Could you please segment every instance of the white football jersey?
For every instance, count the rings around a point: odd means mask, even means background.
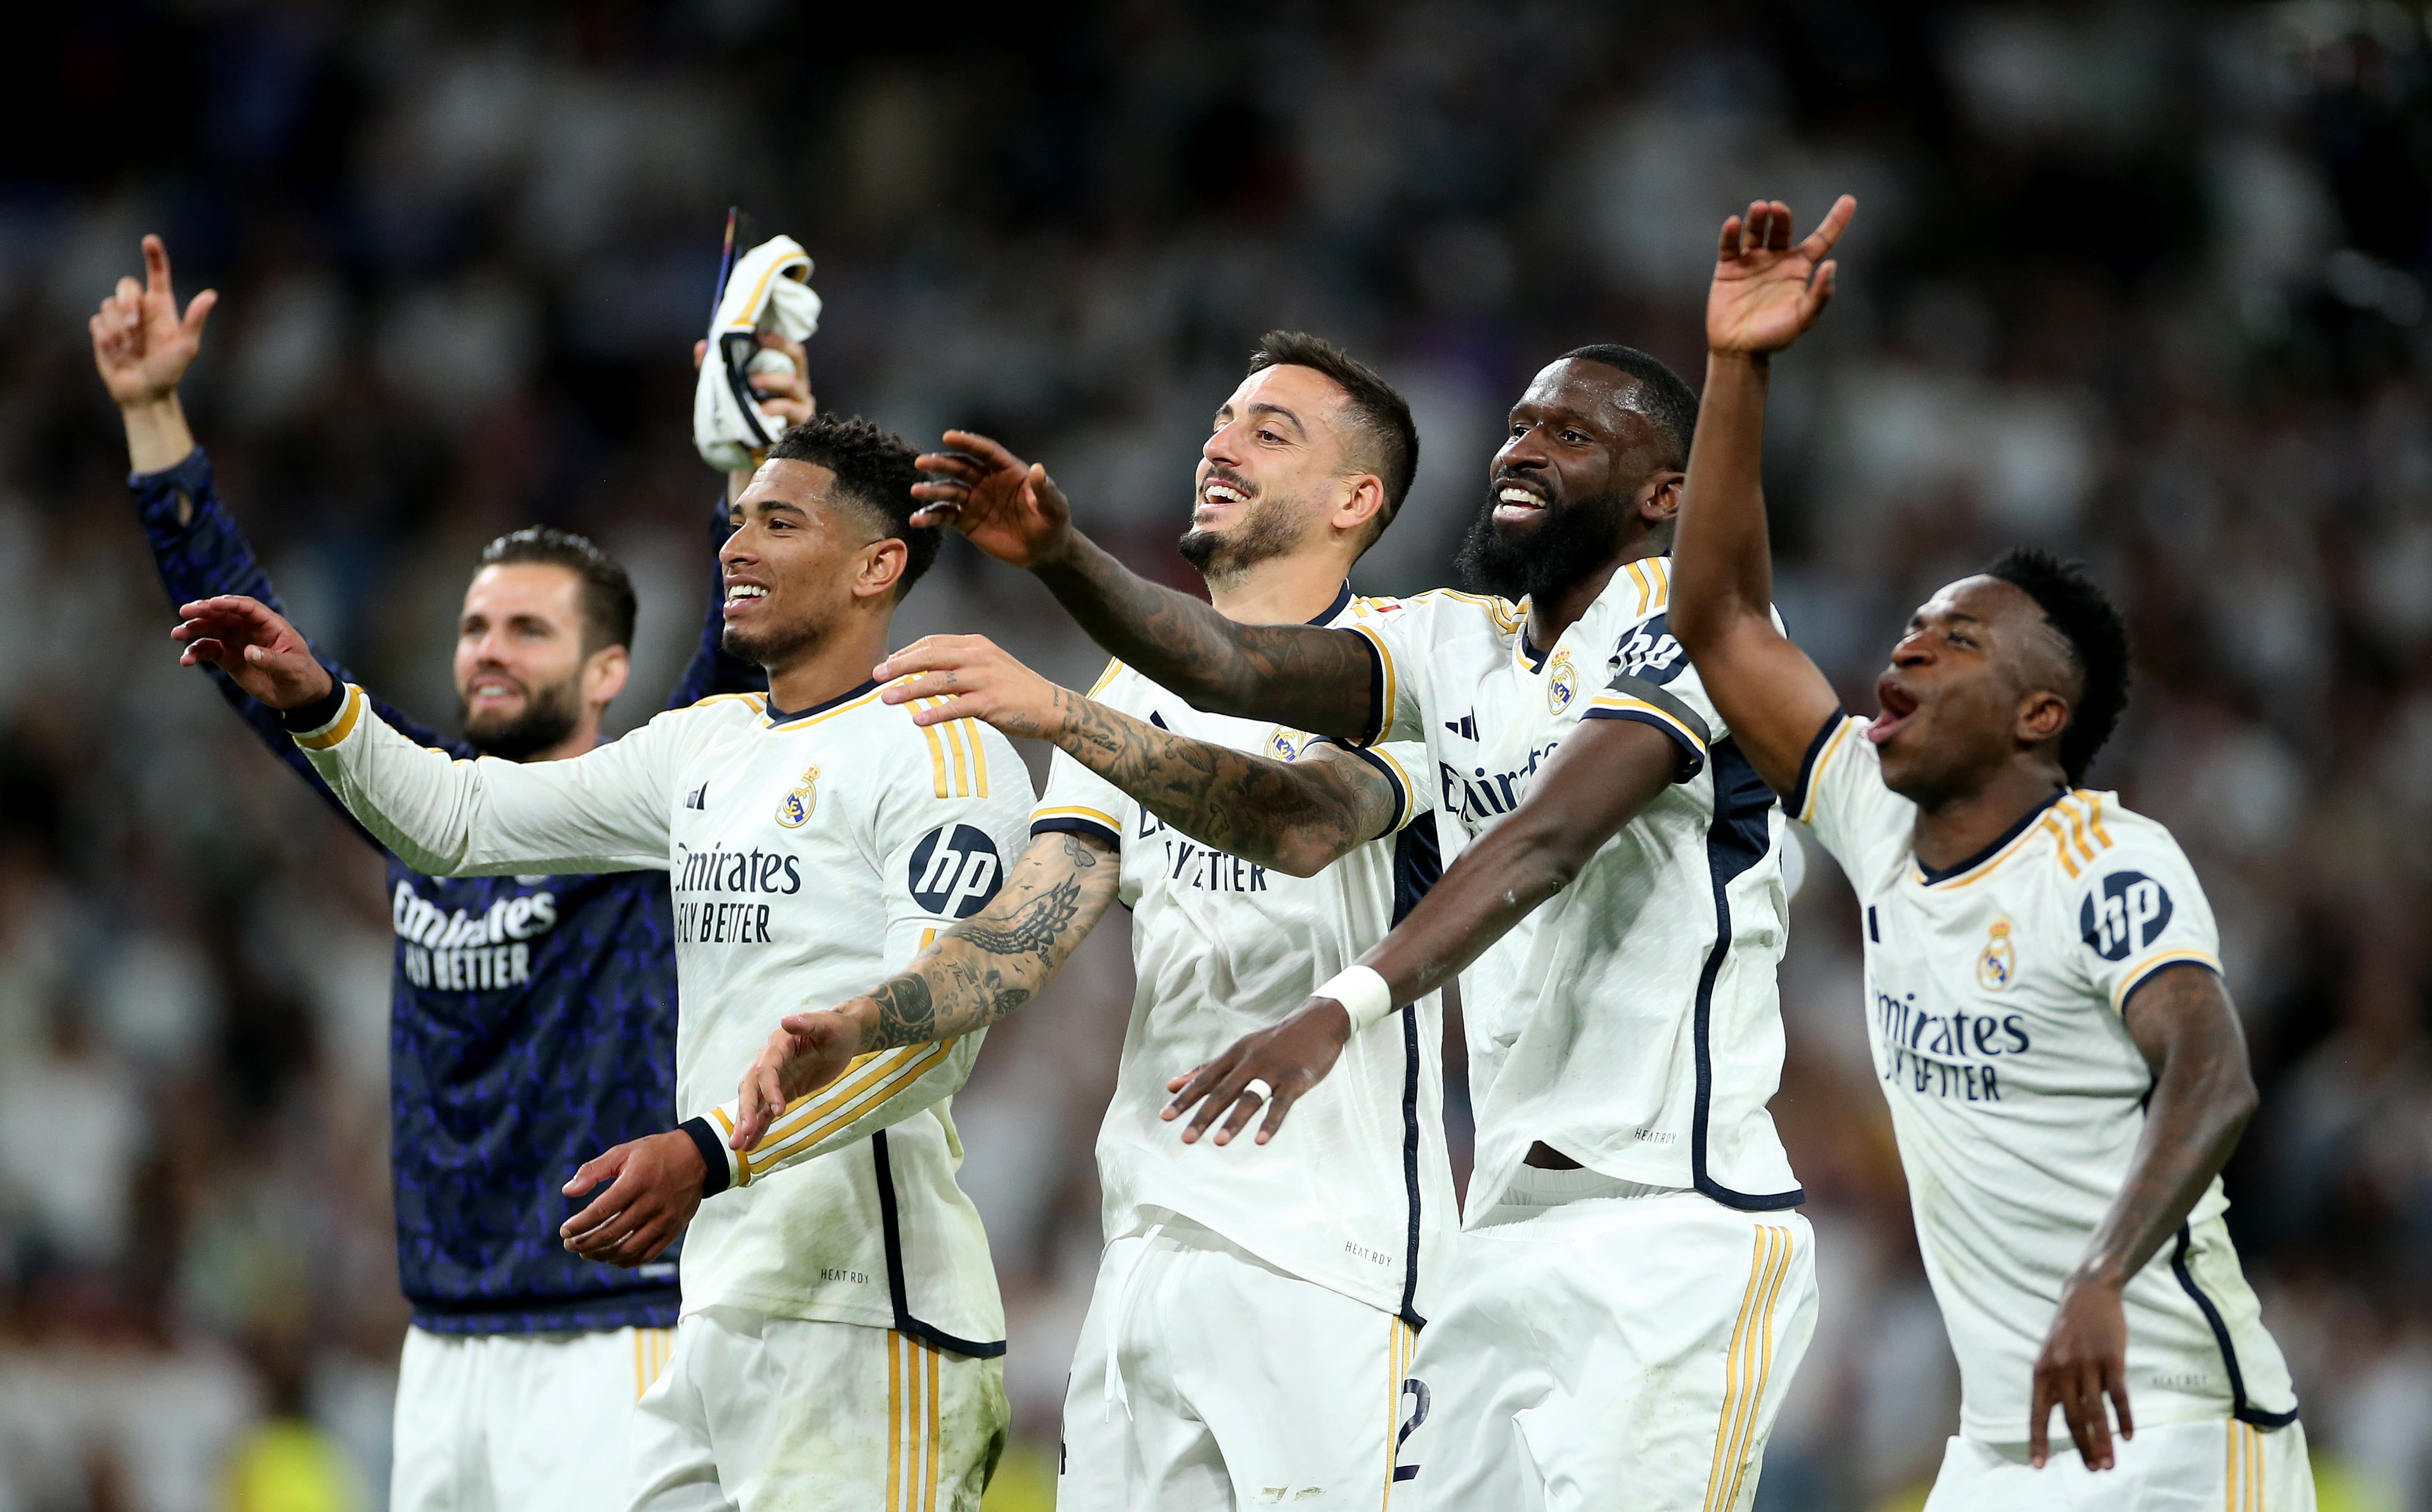
[[[1247,1134],[1225,1146],[1181,1143],[1182,1123],[1161,1120],[1169,1078],[1206,1063],[1245,1034],[1275,1024],[1383,936],[1437,874],[1432,808],[1418,774],[1425,751],[1411,744],[1356,752],[1390,777],[1402,801],[1393,828],[1307,880],[1269,869],[1194,842],[1059,750],[1031,831],[1078,831],[1120,848],[1121,899],[1131,911],[1137,986],[1113,1099],[1096,1144],[1107,1241],[1145,1231],[1160,1209],[1184,1215],[1280,1268],[1421,1324],[1430,1304],[1439,1252],[1458,1223],[1443,1126],[1440,999],[1432,995],[1351,1040],[1331,1074],[1296,1105],[1282,1134],[1262,1147]],[[1129,667],[1113,663],[1090,696],[1112,708],[1191,738],[1293,762],[1317,739],[1302,731],[1202,712]],[[1347,587],[1318,624],[1346,616],[1352,602]]]
[[[1845,869],[1863,907],[1867,1020],[1880,1082],[1889,1102],[1923,1255],[1963,1376],[1963,1431],[1985,1442],[2022,1442],[2029,1436],[2034,1369],[2063,1286],[2128,1178],[2153,1076],[2124,1024],[2121,1007],[2136,985],[2160,967],[2190,962],[2219,970],[2217,929],[2204,891],[2169,831],[2098,791],[2062,791],[1984,852],[1948,872],[1926,873],[1912,851],[1916,806],[1885,787],[1865,720],[1836,714],[1810,748],[1791,807]],[[2261,1427],[2294,1419],[2292,1385],[2221,1220],[2227,1203],[2216,1178],[2175,1236],[2125,1288],[2130,1402],[2139,1425],[2230,1415]]]
[[[1478,1145],[1467,1212],[1490,1211],[1532,1143],[1542,1141],[1585,1166],[1625,1182],[1695,1189],[1737,1209],[1777,1210],[1804,1201],[1765,1107],[1779,1084],[1783,1043],[1774,969],[1784,945],[1783,827],[1772,796],[1731,742],[1684,652],[1666,629],[1669,562],[1654,557],[1625,563],[1587,612],[1548,648],[1527,644],[1524,606],[1449,591],[1357,604],[1344,625],[1365,636],[1377,657],[1377,728],[1384,740],[1424,740],[1431,758],[1439,810],[1473,837],[1518,807],[1542,765],[1582,716],[1644,721],[1680,745],[1680,780],[1609,840],[1578,877],[1461,975]]]
[[[784,1013],[834,1006],[901,969],[937,932],[977,911],[994,893],[1033,801],[1027,770],[1002,734],[968,720],[922,730],[870,685],[811,711],[771,714],[766,695],[726,695],[656,716],[645,727],[575,759],[522,764],[492,759],[460,763],[396,733],[350,688],[335,719],[296,740],[352,813],[412,867],[441,875],[666,869],[671,874],[679,990],[676,1119],[724,1117],[741,1077]],[[734,1185],[704,1201],[686,1236],[680,1269],[684,1312],[723,1304],[785,1317],[893,1327],[960,1353],[1002,1352],[1003,1315],[980,1218],[954,1179],[962,1153],[949,1110],[981,1043],[978,1033],[862,1058],[837,1082],[792,1106],[752,1157],[729,1160]]]

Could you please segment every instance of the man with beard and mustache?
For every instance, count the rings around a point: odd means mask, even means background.
[[[1390,1487],[1395,1422],[1374,1409],[1396,1395],[1454,1229],[1454,1201],[1441,1117],[1441,1004],[1429,994],[1343,1056],[1341,1073],[1307,1109],[1308,1139],[1210,1162],[1176,1144],[1159,1118],[1171,1072],[1282,1018],[1317,984],[1382,937],[1436,876],[1436,847],[1417,742],[1354,752],[1270,721],[1208,714],[1117,662],[1086,697],[1053,686],[979,637],[954,639],[1038,706],[1072,709],[1023,853],[996,902],[948,932],[909,968],[832,1012],[805,1016],[824,1059],[781,1026],[745,1084],[738,1142],[752,1149],[774,1113],[860,1054],[974,1033],[1035,997],[1115,900],[1129,908],[1138,988],[1097,1148],[1106,1242],[1068,1383],[1056,1504],[1069,1510],[1224,1509],[1323,1494],[1328,1502],[1380,1502]],[[1184,555],[1205,574],[1215,613],[1246,623],[1342,624],[1365,612],[1346,576],[1396,513],[1415,470],[1418,439],[1406,404],[1379,376],[1322,339],[1278,330],[1267,333],[1201,449]],[[1246,813],[1292,804],[1285,842],[1234,849],[1224,832],[1176,832],[1163,815],[1207,808],[1208,790],[1254,765],[1284,774],[1216,805]],[[927,462],[977,474],[992,453],[977,439],[978,458]],[[1042,734],[997,710],[1006,733]]]
[[[614,1502],[633,1401],[666,1357],[679,1305],[675,1264],[624,1269],[566,1252],[559,1240],[565,1174],[600,1149],[664,1127],[675,1104],[676,979],[669,891],[663,872],[445,878],[417,869],[346,817],[384,855],[397,949],[390,1039],[393,1175],[399,1280],[413,1309],[397,1389],[391,1506],[401,1512],[466,1505],[590,1509]],[[603,711],[626,685],[636,599],[625,571],[579,534],[532,527],[490,543],[465,593],[453,660],[462,739],[450,739],[378,702],[380,715],[414,741],[457,757],[556,763],[599,747]],[[177,392],[217,296],[206,291],[180,316],[161,240],[145,237],[146,283],[126,277],[90,323],[97,367],[126,423],[138,512],[172,604],[241,593],[278,610],[280,600],[216,490],[210,462],[187,426]],[[670,706],[762,685],[758,668],[719,652],[719,596],[713,587],[708,621]],[[292,770],[346,815],[272,710],[214,668],[217,690]],[[812,407],[799,370],[772,380],[773,404],[801,420]],[[723,503],[712,518],[713,543],[725,535]],[[348,674],[312,655],[340,686]]]
[[[937,458],[922,496],[988,552],[1033,571],[1105,647],[1194,707],[1315,731],[1353,747],[1423,739],[1431,759],[1438,806],[1466,845],[1435,887],[1387,937],[1278,1024],[1248,1034],[1197,1067],[1179,1060],[1164,1117],[1226,1145],[1264,1107],[1263,1146],[1376,1019],[1461,973],[1478,1144],[1462,1231],[1402,1392],[1395,1490],[1427,1505],[1465,1509],[1582,1505],[1710,1509],[1748,1504],[1774,1415],[1814,1328],[1813,1237],[1766,1105],[1778,1084],[1782,1045],[1774,971],[1784,942],[1783,830],[1771,796],[1734,746],[1665,622],[1671,533],[1697,406],[1693,391],[1656,359],[1625,346],[1570,351],[1536,376],[1516,406],[1461,561],[1480,586],[1523,601],[1436,591],[1403,601],[1360,601],[1340,627],[1242,623],[1129,573],[1078,532],[1047,474],[974,437],[948,438],[977,462]],[[1313,766],[1147,741],[1061,695],[1052,699],[967,642],[937,637],[889,658],[890,697],[937,699],[920,718],[974,716],[1073,746],[1096,740],[1121,747],[1123,786],[1169,790],[1162,816],[1182,832],[1248,855],[1308,843],[1328,781],[1347,789],[1328,808],[1381,802],[1388,784],[1346,761]],[[813,1080],[850,1033],[839,1014],[788,1021]]]

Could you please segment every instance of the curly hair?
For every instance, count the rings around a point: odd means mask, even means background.
[[[913,527],[909,517],[920,505],[909,491],[920,479],[914,450],[903,439],[858,416],[840,416],[822,413],[787,429],[766,455],[768,461],[794,461],[828,468],[836,476],[837,491],[843,499],[872,513],[886,535],[904,541],[907,550],[906,565],[895,588],[898,602],[931,566],[939,549],[941,531],[937,527]]]
[[[1985,570],[1986,575],[2014,585],[2033,599],[2064,643],[2083,682],[2061,737],[2060,759],[2068,781],[2075,786],[2114,731],[2126,706],[2130,679],[2130,644],[2122,615],[2080,563],[2063,560],[2041,548],[2013,547]]]

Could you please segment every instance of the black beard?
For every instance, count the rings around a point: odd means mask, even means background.
[[[822,643],[830,627],[825,622],[772,627],[758,640],[731,629],[722,631],[721,649],[728,655],[762,668],[785,665]]]
[[[566,741],[580,721],[579,672],[556,683],[532,690],[522,712],[496,727],[479,725],[473,719],[464,697],[460,694],[459,718],[465,741],[481,754],[518,763]]]
[[[1501,529],[1494,516],[1497,501],[1491,496],[1473,521],[1455,561],[1465,581],[1475,589],[1507,599],[1542,596],[1578,582],[1614,559],[1630,517],[1630,500],[1618,496],[1547,508],[1534,530],[1523,535]]]
[[[1300,521],[1281,500],[1254,504],[1230,537],[1191,527],[1176,542],[1180,554],[1209,581],[1237,579],[1258,563],[1287,554],[1298,545],[1303,533]]]

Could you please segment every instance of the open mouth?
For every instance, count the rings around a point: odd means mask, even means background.
[[[498,675],[484,674],[475,678],[465,688],[464,698],[468,708],[493,708],[521,701],[526,695],[522,686],[514,680]]]
[[[1919,699],[1900,686],[1891,677],[1887,676],[1879,681],[1877,689],[1880,712],[1866,731],[1867,737],[1879,746],[1888,742],[1913,716],[1919,706]]]
[[[1248,502],[1256,495],[1256,489],[1245,480],[1223,474],[1211,474],[1201,486],[1195,515],[1204,514],[1211,511]]]
[[[1514,521],[1532,518],[1543,512],[1547,506],[1545,496],[1534,485],[1513,479],[1504,479],[1496,485],[1494,499],[1494,516],[1500,521]]]
[[[724,617],[732,618],[768,596],[768,591],[764,585],[747,582],[730,582],[726,588],[721,613]]]

